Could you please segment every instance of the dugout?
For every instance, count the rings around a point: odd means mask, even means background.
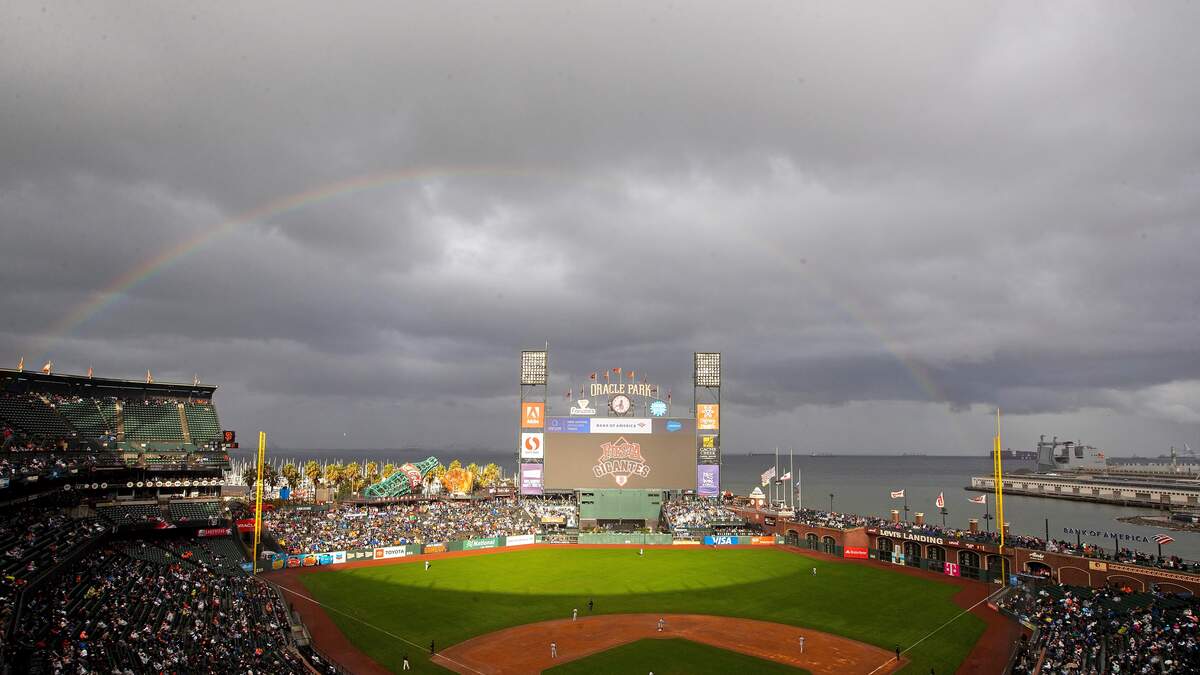
[[[580,527],[584,529],[595,527],[612,527],[619,530],[646,527],[657,531],[665,493],[660,490],[612,489],[586,489],[575,492],[579,508]]]

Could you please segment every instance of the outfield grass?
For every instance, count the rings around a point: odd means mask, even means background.
[[[809,627],[891,649],[910,646],[962,611],[951,599],[958,587],[869,565],[837,563],[767,548],[708,548],[648,549],[642,558],[635,549],[582,549],[564,546],[434,560],[429,572],[419,562],[304,574],[300,579],[318,601],[333,608],[331,617],[354,644],[383,665],[399,673],[402,656],[407,653],[420,671],[435,669],[425,658],[431,639],[442,649],[472,637],[515,625],[570,617],[572,607],[585,614],[588,598],[595,600],[595,613],[690,613],[743,617]],[[923,675],[933,668],[939,673],[953,672],[985,629],[984,621],[968,613],[905,654],[913,660],[905,672]],[[362,622],[400,636],[414,644],[406,644]]]
[[[806,675],[808,671],[783,664],[681,639],[646,639],[624,645],[552,668],[542,672],[555,675],[577,675],[623,673],[653,673],[657,675],[728,675],[733,672],[760,675]]]

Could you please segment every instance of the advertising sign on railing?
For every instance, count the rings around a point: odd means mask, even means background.
[[[843,557],[849,559],[868,559],[869,556],[867,548],[863,547],[856,547],[848,546],[843,548]]]
[[[507,547],[535,544],[535,535],[531,534],[525,534],[527,535],[506,536],[504,545]]]
[[[490,538],[471,539],[463,541],[462,550],[474,550],[494,548],[498,546],[499,542],[497,537],[492,537]]]
[[[419,551],[419,547],[412,547],[405,545],[400,546],[382,547],[378,547],[374,549],[374,560],[398,558],[416,554],[415,548]]]

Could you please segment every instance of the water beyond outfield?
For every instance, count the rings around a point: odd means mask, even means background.
[[[971,475],[990,475],[992,462],[988,456],[969,457],[869,455],[794,456],[804,507],[829,510],[831,492],[834,496],[834,510],[886,517],[892,508],[902,508],[903,501],[889,499],[890,491],[905,489],[911,513],[924,512],[929,523],[942,523],[934,502],[939,492],[945,492],[947,510],[946,525],[966,529],[969,518],[979,518],[983,528],[984,506],[968,503],[966,499],[983,493],[964,491]],[[1154,514],[1152,510],[1045,498],[1013,496],[1005,496],[1006,517],[1015,532],[1044,537],[1048,518],[1050,537],[1074,541],[1076,535],[1064,533],[1065,529],[1128,534],[1149,539],[1161,529],[1117,522],[1120,516]],[[515,464],[512,454],[472,452],[382,451],[300,451],[278,450],[276,455],[302,461],[310,459],[330,459],[343,462],[357,461],[408,462],[434,455],[444,462],[456,458],[465,463],[497,462],[511,475]],[[760,475],[774,463],[774,455],[743,455],[727,454],[723,457],[722,488],[744,495],[760,484]],[[1200,533],[1170,532],[1175,542],[1164,547],[1164,553],[1200,560]],[[1081,540],[1112,549],[1113,538],[1100,536],[1081,536]],[[1147,552],[1157,551],[1153,542],[1123,541],[1124,545]],[[1032,462],[1006,461],[1006,471],[1034,468]],[[780,475],[789,470],[787,454],[780,456]],[[995,511],[989,494],[989,511]]]

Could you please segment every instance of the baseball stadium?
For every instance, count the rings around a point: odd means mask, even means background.
[[[1187,560],[1101,551],[1012,532],[1003,518],[1004,471],[997,428],[995,465],[997,532],[939,527],[918,514],[853,514],[807,508],[754,491],[737,495],[722,487],[721,353],[695,352],[691,364],[692,395],[683,402],[637,373],[609,367],[587,374],[574,396],[551,398],[548,349],[520,352],[518,397],[512,400],[512,452],[484,466],[433,456],[398,464],[278,464],[267,453],[266,432],[256,433],[254,458],[241,468],[239,434],[221,425],[212,384],[105,378],[18,369],[0,369],[0,426],[4,434],[1,488],[3,673],[589,673],[904,673],[1197,672],[1200,566]],[[762,484],[790,481],[771,470]]]

